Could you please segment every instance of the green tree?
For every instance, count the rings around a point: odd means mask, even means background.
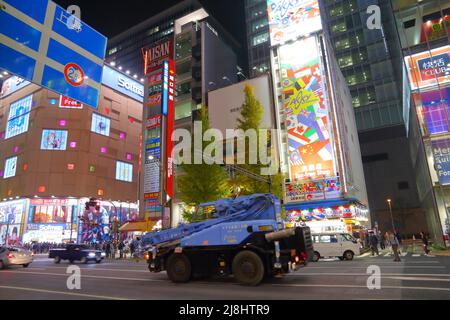
[[[245,100],[242,106],[240,117],[237,121],[238,123],[237,129],[241,129],[245,131],[249,129],[254,129],[257,133],[262,126],[262,120],[264,116],[264,109],[261,103],[255,95],[253,87],[247,84],[244,89],[245,96]],[[242,194],[266,193],[270,192],[282,199],[283,195],[283,187],[285,176],[280,171],[278,173],[272,176],[261,176],[262,178],[271,179],[271,189],[268,184],[260,181],[241,173],[237,173],[236,177],[233,181],[233,185],[238,185]],[[260,161],[258,156],[257,164],[249,164],[249,146],[247,142],[245,147],[246,163],[238,165],[248,171],[252,172],[253,174],[260,175],[261,169],[265,166]],[[268,148],[270,141],[273,137],[268,136],[264,147]],[[258,147],[257,151],[259,155],[259,142],[262,137],[258,136]]]
[[[228,176],[224,168],[217,164],[208,165],[202,160],[202,164],[180,164],[181,174],[177,180],[179,193],[179,197],[185,204],[194,208],[194,210],[185,210],[183,214],[184,219],[189,222],[206,218],[205,216],[196,218],[195,213],[200,203],[214,201],[220,198],[228,197],[230,193],[230,188],[228,182]],[[206,107],[203,106],[201,110],[202,134],[209,128],[209,121]],[[203,142],[202,151],[210,142]]]

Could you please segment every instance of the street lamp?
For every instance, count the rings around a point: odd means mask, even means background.
[[[391,203],[391,199],[387,199],[388,204],[391,218],[391,221],[394,234],[395,232],[395,227],[393,218],[392,209]]]

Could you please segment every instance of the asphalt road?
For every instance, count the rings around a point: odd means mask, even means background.
[[[285,300],[314,299],[450,299],[450,257],[416,256],[409,254],[402,258],[402,263],[393,262],[391,256],[369,257],[359,257],[352,261],[324,260],[310,264],[296,273],[269,280],[257,287],[246,287],[235,283],[231,277],[195,281],[185,284],[174,284],[168,280],[165,273],[153,274],[148,271],[145,263],[132,261],[105,261],[100,264],[90,263],[86,265],[77,264],[81,269],[81,290],[69,290],[66,284],[69,276],[66,272],[69,263],[54,264],[52,260],[39,256],[28,268],[14,267],[0,271],[0,299],[120,299],[221,300],[249,299],[254,300],[281,299]],[[368,276],[367,268],[372,265],[378,266],[381,271],[381,289],[368,290],[367,285]]]

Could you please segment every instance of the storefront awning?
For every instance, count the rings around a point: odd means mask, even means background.
[[[324,200],[320,201],[316,201],[297,203],[290,203],[285,205],[285,209],[288,210],[305,210],[318,208],[329,207],[333,207],[346,205],[351,204],[357,202],[357,199],[350,198],[348,199]]]
[[[150,232],[156,224],[158,222],[154,221],[138,221],[134,222],[128,222],[121,226],[119,229],[120,232],[131,232],[135,231],[146,232]]]

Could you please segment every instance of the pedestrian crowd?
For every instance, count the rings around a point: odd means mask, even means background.
[[[390,247],[391,251],[394,256],[394,261],[399,262],[401,261],[400,256],[401,253],[402,237],[399,232],[388,230],[384,234],[380,231],[376,232],[373,231],[369,233],[369,245],[371,250],[372,256],[379,255],[378,245],[382,251],[383,250]],[[428,248],[429,242],[428,235],[421,231],[420,236],[421,240],[422,240],[424,252],[427,256],[430,251]],[[413,240],[415,240],[415,236],[413,234]]]

